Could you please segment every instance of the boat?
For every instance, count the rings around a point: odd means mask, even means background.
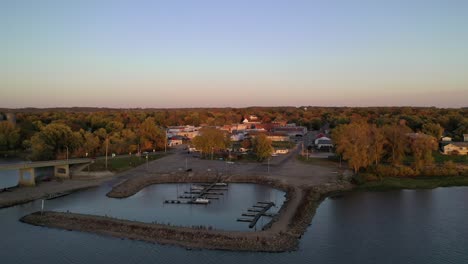
[[[209,199],[201,198],[196,198],[194,202],[193,200],[193,203],[200,204],[206,204],[210,203],[210,200]]]
[[[202,190],[205,188],[203,186],[195,185],[191,186],[191,189],[194,190]]]
[[[227,186],[227,183],[215,183],[216,186]]]

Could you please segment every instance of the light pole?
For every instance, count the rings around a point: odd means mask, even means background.
[[[166,154],[167,150],[167,129],[165,129],[165,136],[164,140],[165,150],[164,150]]]
[[[148,172],[148,154],[146,154],[146,169]]]
[[[268,173],[270,173],[270,157],[268,157],[267,161]]]
[[[108,165],[108,138],[107,135],[105,140],[106,142],[105,157],[105,168],[107,171]]]
[[[213,156],[214,148],[213,146],[211,149],[211,160],[213,160]]]

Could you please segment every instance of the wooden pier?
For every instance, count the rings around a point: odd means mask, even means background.
[[[249,222],[249,228],[251,228],[255,227],[259,219],[263,216],[270,217],[272,217],[276,214],[268,213],[267,212],[268,210],[275,205],[273,202],[258,202],[246,211],[248,211],[248,212],[242,214],[243,218],[238,218],[237,221],[240,222]]]
[[[206,184],[197,184],[203,188],[199,188],[191,187],[189,191],[185,191],[183,195],[177,197],[184,200],[165,200],[164,203],[173,204],[207,204],[205,203],[201,203],[196,200],[199,199],[206,199],[210,200],[215,199],[220,199],[217,197],[225,194],[221,191],[228,191],[227,184],[218,182]]]

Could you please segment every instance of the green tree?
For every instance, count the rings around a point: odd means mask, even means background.
[[[368,136],[370,140],[369,153],[369,157],[370,161],[374,163],[375,165],[379,165],[380,162],[386,153],[385,148],[386,143],[387,145],[387,141],[385,137],[383,129],[380,128],[375,125],[371,125],[367,128],[368,130]]]
[[[85,151],[86,154],[87,152],[89,156],[95,156],[97,153],[101,144],[98,136],[94,135],[94,134],[87,131],[83,134],[84,143],[83,147]]]
[[[74,149],[78,147],[80,142],[77,142],[76,136],[67,125],[59,123],[51,123],[43,128],[38,132],[31,138],[32,158],[38,160],[40,159],[45,160],[54,159],[61,156],[65,152],[67,147],[70,154]]]
[[[362,122],[353,122],[349,124],[341,125],[335,128],[332,133],[332,138],[336,147],[336,152],[344,157],[342,158],[348,161],[349,166],[353,169],[354,173],[358,173],[361,168],[366,168],[372,162],[371,158],[369,154],[369,150],[371,146],[371,141],[369,137],[369,124]]]
[[[230,141],[228,136],[225,132],[215,128],[211,127],[207,127],[200,130],[200,135],[196,136],[192,141],[193,145],[203,153],[201,154],[205,156],[213,151],[224,150],[229,147]]]
[[[18,147],[20,136],[20,130],[16,128],[15,127],[14,125],[9,122],[3,121],[4,122],[0,122],[0,150],[10,150],[15,149]]]
[[[436,138],[436,139],[440,139],[442,136],[444,130],[439,124],[433,123],[427,123],[422,125],[422,132],[425,134],[430,135]]]
[[[409,139],[407,134],[412,130],[405,125],[398,125],[386,125],[384,128],[384,132],[389,150],[389,161],[394,165],[400,164],[405,156],[405,152],[407,151],[409,144]]]
[[[252,144],[253,146],[253,150],[256,155],[258,160],[261,161],[265,160],[265,159],[270,157],[273,152],[273,150],[272,143],[270,139],[268,139],[266,135],[262,133],[263,134],[258,134],[253,140]]]
[[[153,149],[163,149],[165,142],[165,133],[163,129],[159,127],[157,127],[154,118],[148,117],[141,124],[139,128],[140,144],[141,150],[147,150],[149,151]]]
[[[411,140],[410,148],[414,158],[414,168],[419,171],[425,166],[431,165],[434,161],[433,154],[432,156],[433,151],[437,150],[437,141],[434,137],[422,134],[420,134]]]

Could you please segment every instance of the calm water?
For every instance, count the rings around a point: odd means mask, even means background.
[[[274,254],[256,253],[246,253],[200,250],[188,251],[180,247],[158,245],[84,233],[42,228],[23,224],[17,221],[22,216],[39,208],[39,202],[32,203],[0,210],[0,249],[1,263],[180,263],[273,263],[429,263],[468,263],[468,229],[467,225],[468,213],[468,188],[459,187],[455,188],[439,188],[434,190],[414,191],[409,190],[381,193],[353,193],[339,199],[327,199],[321,205],[307,232],[302,238],[299,250],[295,252]],[[121,212],[115,212],[114,201],[106,204],[106,198],[99,197],[109,190],[109,185],[73,194],[67,197],[46,202],[47,209],[60,210],[71,209],[86,212],[92,212],[100,208],[110,207],[109,213],[125,214]],[[150,208],[154,205],[157,210],[175,210],[178,206],[155,204],[151,202],[172,194],[174,185],[170,186],[160,185],[146,189],[130,199],[118,200],[130,207],[135,199],[142,208]],[[232,224],[231,215],[237,217],[237,213],[226,213],[198,207],[192,214],[178,210],[176,214],[198,221],[207,215],[212,219],[219,219],[218,225],[236,229],[236,223]],[[244,195],[255,199],[272,197],[269,189],[262,190],[252,185],[246,189],[243,185],[232,186],[229,194],[241,191]],[[135,219],[150,220],[157,216],[148,210],[149,217],[136,210],[126,208],[128,215],[133,215]],[[236,196],[241,200],[238,205],[230,200],[234,197],[227,197],[219,204],[226,203],[242,211],[248,199]],[[220,223],[225,221],[231,224]]]
[[[267,212],[276,213],[285,200],[284,192],[261,185],[249,184],[230,184],[224,194],[219,196],[220,200],[211,200],[210,205],[170,204],[162,202],[167,199],[176,199],[178,195],[190,190],[190,184],[160,184],[147,187],[131,197],[123,199],[106,198],[105,193],[110,189],[105,187],[88,190],[81,193],[69,195],[60,199],[46,200],[46,210],[65,211],[97,215],[105,215],[125,219],[147,222],[169,223],[173,225],[189,226],[196,225],[211,226],[216,229],[231,230],[254,231],[248,228],[248,223],[235,221],[244,212],[258,201],[273,201],[278,206],[272,208]],[[270,218],[261,218],[258,223],[258,228],[269,222]]]

